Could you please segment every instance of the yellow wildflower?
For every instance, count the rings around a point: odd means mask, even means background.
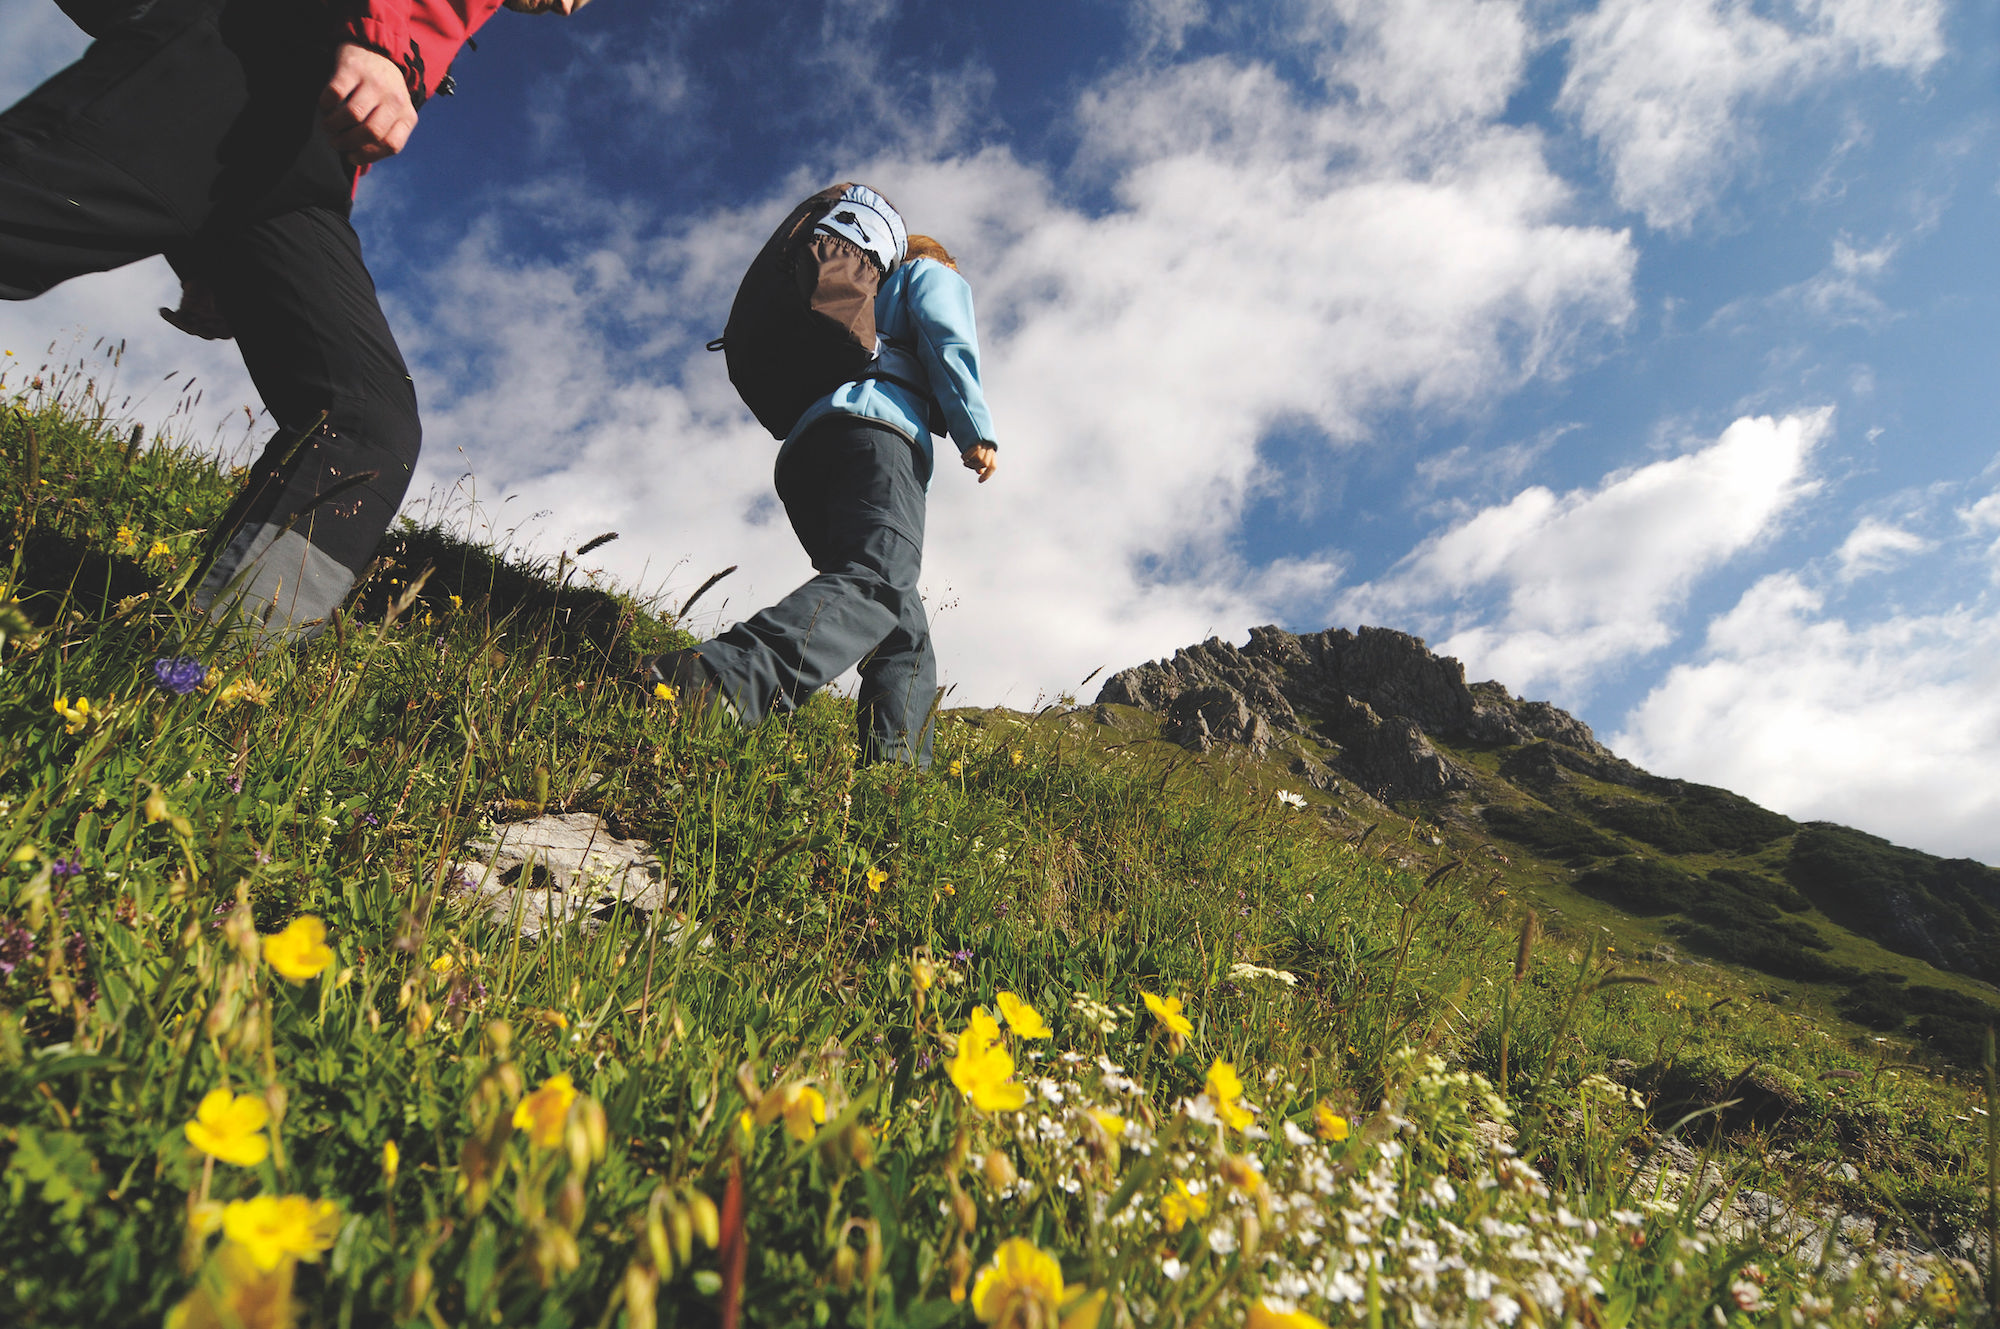
[[[219,1087],[206,1094],[197,1106],[195,1118],[184,1125],[184,1132],[188,1141],[203,1152],[223,1162],[238,1166],[255,1166],[269,1156],[269,1139],[262,1133],[269,1120],[269,1108],[263,1099],[249,1095],[233,1095],[227,1087]]]
[[[243,1247],[234,1243],[224,1243],[207,1270],[181,1301],[167,1311],[163,1329],[290,1329],[296,1322],[293,1289],[297,1261],[281,1259],[270,1271],[260,1268]],[[220,1227],[223,1206],[217,1202],[215,1224]]]
[[[382,1175],[385,1182],[393,1183],[399,1171],[400,1152],[394,1140],[389,1140],[384,1143],[382,1154]]]
[[[825,1124],[827,1116],[826,1104],[822,1093],[810,1086],[798,1086],[784,1112],[786,1130],[799,1142],[810,1142],[816,1134],[816,1126]]]
[[[222,1228],[226,1239],[241,1247],[258,1268],[269,1272],[287,1258],[314,1262],[332,1246],[340,1225],[340,1211],[334,1202],[327,1200],[312,1201],[301,1196],[274,1197],[266,1195],[225,1205]]]
[[[272,969],[290,982],[301,984],[317,976],[333,962],[333,953],[326,943],[326,929],[321,919],[311,915],[301,915],[293,920],[283,932],[263,939],[262,953]]]
[[[810,1142],[816,1135],[816,1126],[824,1124],[827,1118],[826,1102],[820,1091],[804,1082],[792,1082],[776,1088],[765,1094],[756,1111],[755,1125],[762,1126],[782,1117],[787,1131],[794,1139],[802,1143]]]
[[[1112,1112],[1091,1108],[1089,1114],[1104,1135],[1108,1158],[1114,1167],[1118,1166],[1122,1156],[1121,1139],[1125,1125],[1125,1118]]]
[[[436,957],[429,966],[433,972],[441,975],[448,974],[456,967],[456,962],[453,956],[447,952]]]
[[[1162,1218],[1169,1233],[1179,1233],[1188,1221],[1202,1219],[1209,1210],[1209,1202],[1205,1193],[1191,1190],[1184,1179],[1176,1177],[1169,1192],[1160,1201]]]
[[[653,689],[653,695],[657,700],[667,703],[673,703],[677,697],[677,690],[671,685],[664,683],[656,683]]]
[[[138,539],[136,534],[129,526],[120,524],[116,537],[116,549],[122,553],[132,553],[137,551]]]
[[[191,1205],[188,1217],[188,1229],[197,1240],[204,1240],[221,1230],[225,1206],[221,1201],[207,1200]]]
[[[1165,1027],[1176,1046],[1193,1032],[1192,1022],[1182,1012],[1182,1001],[1177,997],[1160,997],[1142,990],[1142,999],[1148,1010]]]
[[[1026,1329],[1054,1324],[1065,1289],[1059,1261],[1024,1238],[1011,1238],[1000,1245],[990,1263],[978,1272],[971,1291],[972,1310],[982,1323],[1013,1329]]]
[[[86,697],[78,696],[73,705],[68,697],[58,697],[53,708],[58,715],[65,720],[65,729],[67,733],[74,734],[78,732],[89,722],[92,712],[91,705]]]
[[[1350,1124],[1347,1118],[1338,1113],[1327,1103],[1323,1101],[1314,1107],[1315,1132],[1320,1139],[1333,1142],[1345,1141],[1350,1135]]]
[[[1002,991],[996,994],[996,1002],[1002,1016],[1013,1033],[1024,1039],[1044,1039],[1052,1037],[1052,1030],[1035,1009],[1009,991]]]
[[[1248,1157],[1229,1154],[1225,1152],[1220,1159],[1218,1170],[1223,1179],[1234,1188],[1254,1196],[1266,1189],[1263,1176]]]
[[[1010,752],[1011,761],[1014,766],[1020,766],[1024,755],[1022,749],[1015,749]]]
[[[1014,1071],[1013,1057],[1000,1042],[1000,1025],[981,1007],[975,1007],[966,1029],[959,1037],[957,1051],[947,1064],[948,1073],[954,1084],[971,1099],[975,1107],[983,1113],[1018,1110],[1026,1101],[1025,1087],[1010,1081]]]
[[[1231,1062],[1217,1059],[1212,1064],[1207,1074],[1204,1087],[1217,1112],[1227,1126],[1240,1130],[1247,1129],[1253,1120],[1252,1115],[1242,1102],[1243,1086]]]
[[[1064,1314],[1059,1329],[1096,1329],[1104,1306],[1108,1298],[1108,1291],[1101,1289],[1083,1296]],[[1080,1289],[1072,1288],[1068,1292],[1075,1293]]]
[[[462,609],[462,598],[454,593],[447,596],[454,611]]]
[[[1260,1300],[1251,1306],[1244,1329],[1330,1329],[1324,1322],[1309,1314],[1295,1309],[1284,1308],[1281,1304]]]
[[[962,776],[963,772],[963,762],[959,759],[953,759],[950,764],[948,773],[952,777],[956,778]]]
[[[879,868],[870,867],[865,874],[865,880],[867,888],[878,894],[889,875],[887,871]]]
[[[275,694],[268,685],[251,678],[237,678],[224,686],[219,695],[220,704],[231,705],[241,701],[258,706],[267,706]]]
[[[563,1143],[566,1124],[570,1109],[577,1095],[570,1076],[566,1073],[559,1073],[546,1079],[540,1087],[523,1099],[516,1107],[512,1120],[513,1125],[528,1132],[531,1143],[542,1148],[554,1148]]]
[[[171,553],[171,547],[166,541],[156,539],[152,544],[146,557],[150,559],[165,556]]]

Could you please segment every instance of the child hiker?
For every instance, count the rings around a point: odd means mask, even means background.
[[[777,710],[789,711],[850,667],[859,664],[858,727],[864,762],[897,761],[925,768],[931,759],[937,668],[918,587],[934,432],[947,433],[981,484],[997,469],[997,444],[981,385],[972,295],[949,253],[934,238],[911,235],[905,260],[884,280],[875,301],[876,326],[885,348],[870,375],[844,384],[808,408],[788,435],[776,460],[776,487],[792,526],[819,574],[772,606],[708,642],[649,661],[650,681],[673,686],[692,705],[714,704],[749,726]]]

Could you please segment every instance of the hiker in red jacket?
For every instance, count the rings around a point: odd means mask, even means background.
[[[503,3],[498,0],[58,0],[95,41],[82,57],[0,116],[0,299],[29,299],[69,278],[164,254],[183,279],[189,297],[172,321],[201,335],[233,335],[278,431],[210,540],[211,563],[194,602],[219,620],[239,610],[262,638],[295,639],[314,634],[351,589],[403,498],[418,454],[421,434],[414,387],[378,300],[348,215],[358,174],[403,148],[428,97],[454,91],[448,71],[461,46]],[[504,0],[514,10],[567,14],[588,0]]]

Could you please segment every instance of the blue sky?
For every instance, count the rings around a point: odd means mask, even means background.
[[[1930,850],[2000,862],[2000,456],[1995,320],[2000,297],[2000,7],[1990,0],[1278,0],[1246,5],[1176,0],[970,6],[871,0],[670,4],[598,0],[570,21],[500,14],[454,70],[461,94],[427,107],[410,150],[365,180],[356,217],[426,405],[427,459],[414,506],[547,553],[617,529],[592,565],[675,601],[717,568],[742,565],[697,611],[704,632],[769,602],[808,572],[769,493],[771,450],[700,344],[718,331],[743,263],[791,202],[833,179],[869,180],[958,252],[979,300],[1004,469],[989,486],[939,470],[925,579],[952,701],[1026,705],[1206,636],[1377,623],[1417,633],[1482,677],[1569,708],[1649,770],[1728,786],[1795,816],[1833,818]],[[252,394],[227,350],[181,340],[150,312],[172,295],[164,267],[142,264],[0,311],[0,338],[20,354],[123,336],[138,419],[173,405],[170,368],[201,375],[204,399],[177,427],[236,447]],[[0,0],[0,96],[15,97],[81,48],[48,0]]]

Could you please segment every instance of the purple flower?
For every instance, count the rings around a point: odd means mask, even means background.
[[[973,954],[970,949],[961,949],[952,953],[950,958],[955,962],[963,964],[970,961]]]
[[[1011,902],[1006,900],[1002,900],[997,903],[995,911],[998,916],[1003,917],[1008,916],[1011,911]]]
[[[0,919],[0,977],[10,975],[20,966],[32,959],[34,935],[23,923],[13,919]]]
[[[365,825],[372,828],[379,827],[380,821],[378,817],[371,813],[364,812],[357,815],[355,820],[357,825]]]
[[[488,994],[487,985],[482,981],[468,977],[461,972],[455,974],[446,995],[445,1004],[447,1011],[473,1006],[485,1000]]]
[[[83,870],[81,863],[73,858],[57,858],[51,865],[51,875],[59,880],[80,874]]]
[[[151,665],[158,685],[162,690],[178,696],[184,696],[200,687],[207,679],[207,669],[196,658],[185,656],[157,658]]]
[[[240,794],[243,783],[241,776],[232,776],[226,778],[225,783],[233,794]]]

